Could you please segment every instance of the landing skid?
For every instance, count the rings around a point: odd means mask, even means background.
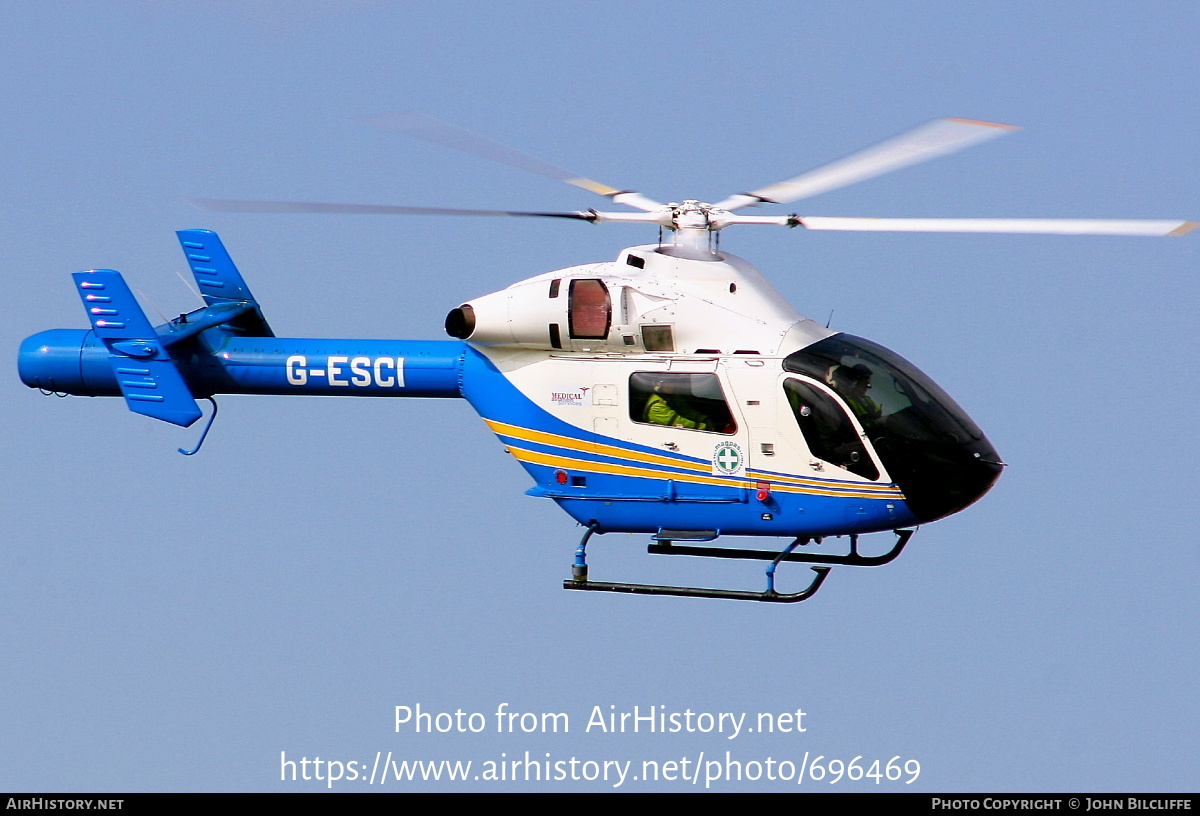
[[[898,539],[891,550],[879,556],[863,556],[857,552],[858,535],[850,534],[850,553],[844,554],[794,553],[795,548],[810,543],[810,538],[796,538],[782,552],[714,547],[703,547],[675,544],[673,539],[662,538],[648,546],[648,552],[656,554],[703,556],[771,561],[766,570],[767,588],[761,592],[680,586],[598,582],[589,580],[586,559],[586,547],[590,537],[600,531],[599,524],[591,523],[576,550],[571,579],[564,581],[563,589],[611,592],[631,594],[680,596],[782,603],[796,603],[812,597],[822,585],[831,566],[813,566],[814,578],[808,587],[796,593],[778,593],[774,587],[775,570],[782,561],[827,565],[878,566],[889,563],[899,555],[915,531],[903,529],[894,531]],[[690,540],[712,540],[714,535],[695,536]]]
[[[811,543],[809,538],[797,539],[783,554],[772,551],[714,547],[681,546],[672,540],[662,539],[648,545],[647,551],[652,554],[701,556],[725,558],[800,562],[804,563],[871,567],[884,565],[897,558],[916,530],[899,529],[893,531],[898,539],[891,550],[878,556],[864,556],[858,553],[858,534],[849,534],[850,552],[846,554],[826,554],[789,552],[794,547]]]

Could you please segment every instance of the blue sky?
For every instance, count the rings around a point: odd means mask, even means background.
[[[177,455],[196,435],[129,413],[120,400],[44,398],[9,375],[2,400],[4,549],[0,550],[0,790],[320,790],[324,783],[280,782],[280,755],[369,763],[377,756],[481,762],[523,756],[640,762],[705,757],[918,759],[922,774],[903,790],[1195,790],[1197,783],[1196,499],[1197,239],[822,234],[745,228],[724,234],[722,247],[752,260],[801,312],[895,349],[933,376],[983,427],[1010,467],[979,505],[920,530],[900,560],[880,570],[835,569],[817,598],[795,607],[562,592],[580,530],[551,503],[522,495],[530,481],[463,402],[229,397],[200,456]],[[570,187],[359,124],[355,117],[416,108],[602,181],[662,200],[714,199],[790,176],[940,115],[993,120],[1024,128],[1003,140],[801,203],[810,215],[1199,218],[1197,7],[1188,2],[1037,3],[696,4],[108,3],[12,4],[0,15],[2,226],[5,239],[3,348],[43,328],[85,326],[68,273],[93,266],[121,269],[152,315],[193,308],[173,230],[217,229],[281,336],[439,338],[447,309],[551,268],[604,260],[655,235],[636,225],[201,213],[186,197],[269,198],[514,209],[581,209],[602,202]],[[585,733],[593,707],[635,707],[684,712],[806,712],[804,734]],[[644,537],[605,536],[589,549],[596,578],[759,585],[759,566],[661,563],[643,552]],[[396,734],[394,706],[492,714],[502,702],[512,711],[569,713],[570,734]],[[413,783],[410,789],[605,790],[602,781]],[[763,780],[715,785],[720,790],[792,789]],[[627,783],[625,789],[693,789],[684,782]]]

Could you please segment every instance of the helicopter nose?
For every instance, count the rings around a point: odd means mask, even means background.
[[[992,487],[998,479],[1003,469],[1003,463],[996,458],[996,453],[991,449],[990,457],[981,452],[972,452],[969,460],[965,456],[962,461],[948,467],[946,475],[947,483],[946,497],[942,507],[933,509],[937,518],[954,513],[964,509],[984,496]]]
[[[883,456],[892,463],[893,477],[904,493],[906,502],[921,523],[931,522],[964,509],[985,495],[999,478],[1004,466],[994,449],[985,438],[966,445],[951,443],[940,445],[903,446],[908,450],[891,449]]]

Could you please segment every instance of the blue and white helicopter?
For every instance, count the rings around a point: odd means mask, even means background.
[[[206,306],[153,327],[117,270],[89,270],[73,276],[92,328],[42,331],[22,343],[18,367],[23,382],[46,393],[123,397],[131,411],[185,427],[202,418],[197,398],[213,403],[201,443],[215,416],[217,394],[466,398],[535,481],[528,494],[553,500],[587,530],[576,551],[568,589],[783,602],[802,601],[817,592],[832,565],[879,566],[897,557],[918,525],[962,510],[990,490],[1004,464],[981,430],[951,398],[912,364],[877,343],[832,330],[798,314],[747,261],[719,249],[718,232],[733,225],[772,225],[821,230],[1024,233],[1154,236],[1184,234],[1198,222],[1129,220],[891,219],[741,214],[746,207],[793,202],[1011,133],[1010,126],[960,119],[940,119],[816,170],[711,204],[693,200],[664,204],[602,184],[419,114],[396,114],[374,120],[376,124],[553,178],[606,197],[631,211],[526,212],[290,202],[207,200],[196,202],[209,210],[526,216],[657,225],[659,241],[622,250],[616,259],[546,273],[451,308],[445,323],[450,341],[278,338],[216,233],[189,229],[177,234]],[[650,553],[769,561],[764,591],[599,582],[589,579],[585,550],[592,536],[611,532],[650,533]],[[773,574],[783,560],[814,565],[810,585],[796,593],[776,592]],[[735,549],[711,544],[724,534],[781,539],[782,549]],[[858,551],[860,534],[894,531],[892,548],[874,556]],[[848,551],[828,552],[823,539],[847,536]]]

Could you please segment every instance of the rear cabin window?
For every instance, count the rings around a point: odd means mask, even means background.
[[[634,422],[726,434],[736,434],[737,428],[717,376],[710,373],[638,372],[630,376],[630,417]]]

